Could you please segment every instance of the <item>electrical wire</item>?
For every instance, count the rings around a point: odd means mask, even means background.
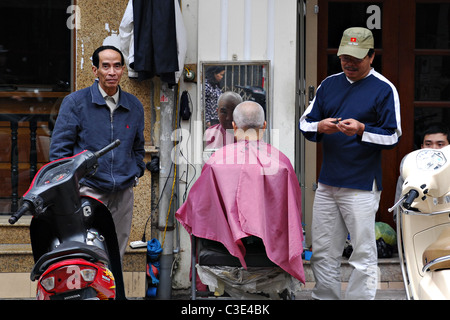
[[[176,170],[175,161],[173,161],[171,166],[170,167],[169,173],[167,178],[165,181],[163,188],[160,193],[160,198],[159,196],[158,201],[154,207],[158,208],[159,204],[172,172],[172,169],[174,169],[174,178],[172,188],[171,196],[167,214],[165,226],[163,236],[163,241],[161,245],[162,249],[165,241],[165,237],[167,229],[169,214],[170,216],[171,205],[173,197],[176,178]],[[146,221],[143,232],[142,238],[142,242],[146,242],[146,238],[145,235],[148,223],[150,220],[152,216],[152,214],[150,214]],[[178,114],[178,103],[179,85],[177,85],[177,93],[176,110],[176,114]],[[176,140],[174,144],[175,146],[176,149]]]
[[[186,175],[186,185],[185,190],[182,197],[183,203],[185,202],[188,192],[189,188],[191,184],[195,178],[197,170],[193,164],[189,162],[188,158],[184,155],[182,150],[180,147],[180,155],[185,159],[187,164]],[[189,167],[193,167],[194,173],[191,179],[189,181]],[[192,100],[190,95],[187,91],[187,95],[189,99],[190,105],[193,106]],[[191,132],[192,128],[191,126],[192,124],[191,119],[189,122],[189,130],[187,131]],[[188,142],[190,138],[190,134],[186,143],[186,148],[188,152]],[[179,121],[178,127],[180,128],[181,127],[181,123]]]
[[[160,192],[161,196],[164,192],[164,191],[167,186],[172,170],[174,170],[174,180],[173,180],[171,196],[169,204],[163,236],[162,249],[164,245],[166,232],[167,232],[168,220],[170,214],[171,206],[173,199],[175,187],[176,177],[176,168],[175,161],[173,161],[170,169],[168,177],[165,182],[162,191]],[[180,148],[180,153],[186,161],[188,165],[194,169],[194,174],[188,183],[188,172],[186,178],[187,185],[183,197],[183,203],[187,195],[187,191],[192,182],[195,178],[196,170],[195,166],[191,163],[189,161],[183,153]],[[145,235],[148,223],[150,220],[152,215],[150,214],[145,224],[142,238],[142,242],[146,242],[146,238]],[[174,122],[179,120],[178,117],[178,111],[179,105],[178,107],[179,91],[179,86],[178,84],[177,89],[176,117],[173,120]],[[162,197],[160,196],[155,206],[156,208],[158,207]],[[175,149],[175,157],[177,156],[176,147],[177,143],[175,139],[174,147]],[[191,105],[192,105],[191,97],[188,93],[189,100]],[[181,127],[179,121],[177,127]],[[191,120],[189,123],[191,127]]]

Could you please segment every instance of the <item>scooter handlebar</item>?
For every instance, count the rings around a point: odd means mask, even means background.
[[[28,202],[24,202],[22,206],[19,209],[19,210],[12,214],[8,221],[11,224],[15,224],[21,217],[23,215],[29,211],[30,211],[31,208]]]
[[[411,189],[408,193],[406,197],[406,198],[403,203],[403,207],[406,209],[410,209],[411,207],[412,202],[416,199],[419,195],[418,191]]]
[[[118,139],[113,142],[100,150],[96,152],[94,152],[94,156],[95,154],[96,158],[98,158],[102,156],[113,149],[119,146],[121,142],[120,141],[119,139]]]

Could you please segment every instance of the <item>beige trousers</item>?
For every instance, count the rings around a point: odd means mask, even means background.
[[[122,261],[126,250],[131,228],[134,202],[134,196],[133,187],[128,188],[114,193],[105,193],[95,189],[83,185],[80,189],[80,194],[95,198],[101,201],[110,211],[114,222],[117,235],[121,259]]]

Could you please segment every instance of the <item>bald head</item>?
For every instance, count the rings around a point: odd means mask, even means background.
[[[260,139],[266,127],[266,123],[265,118],[264,111],[260,104],[252,101],[245,101],[237,105],[233,113],[233,126],[236,136],[238,140],[243,139],[251,140],[256,139]]]
[[[223,103],[227,102],[237,105],[242,102],[242,98],[238,93],[231,91],[226,91],[220,95],[217,101],[217,103],[219,106]]]
[[[262,129],[265,123],[264,116],[264,111],[260,104],[252,101],[244,101],[238,105],[235,109],[233,113],[233,120],[237,128],[244,130],[251,129]]]

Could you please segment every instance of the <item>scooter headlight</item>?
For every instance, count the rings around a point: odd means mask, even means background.
[[[440,151],[432,149],[425,149],[418,152],[416,160],[417,160],[417,168],[421,170],[430,170],[428,171],[436,170],[440,169],[446,162],[447,161],[443,153]]]

